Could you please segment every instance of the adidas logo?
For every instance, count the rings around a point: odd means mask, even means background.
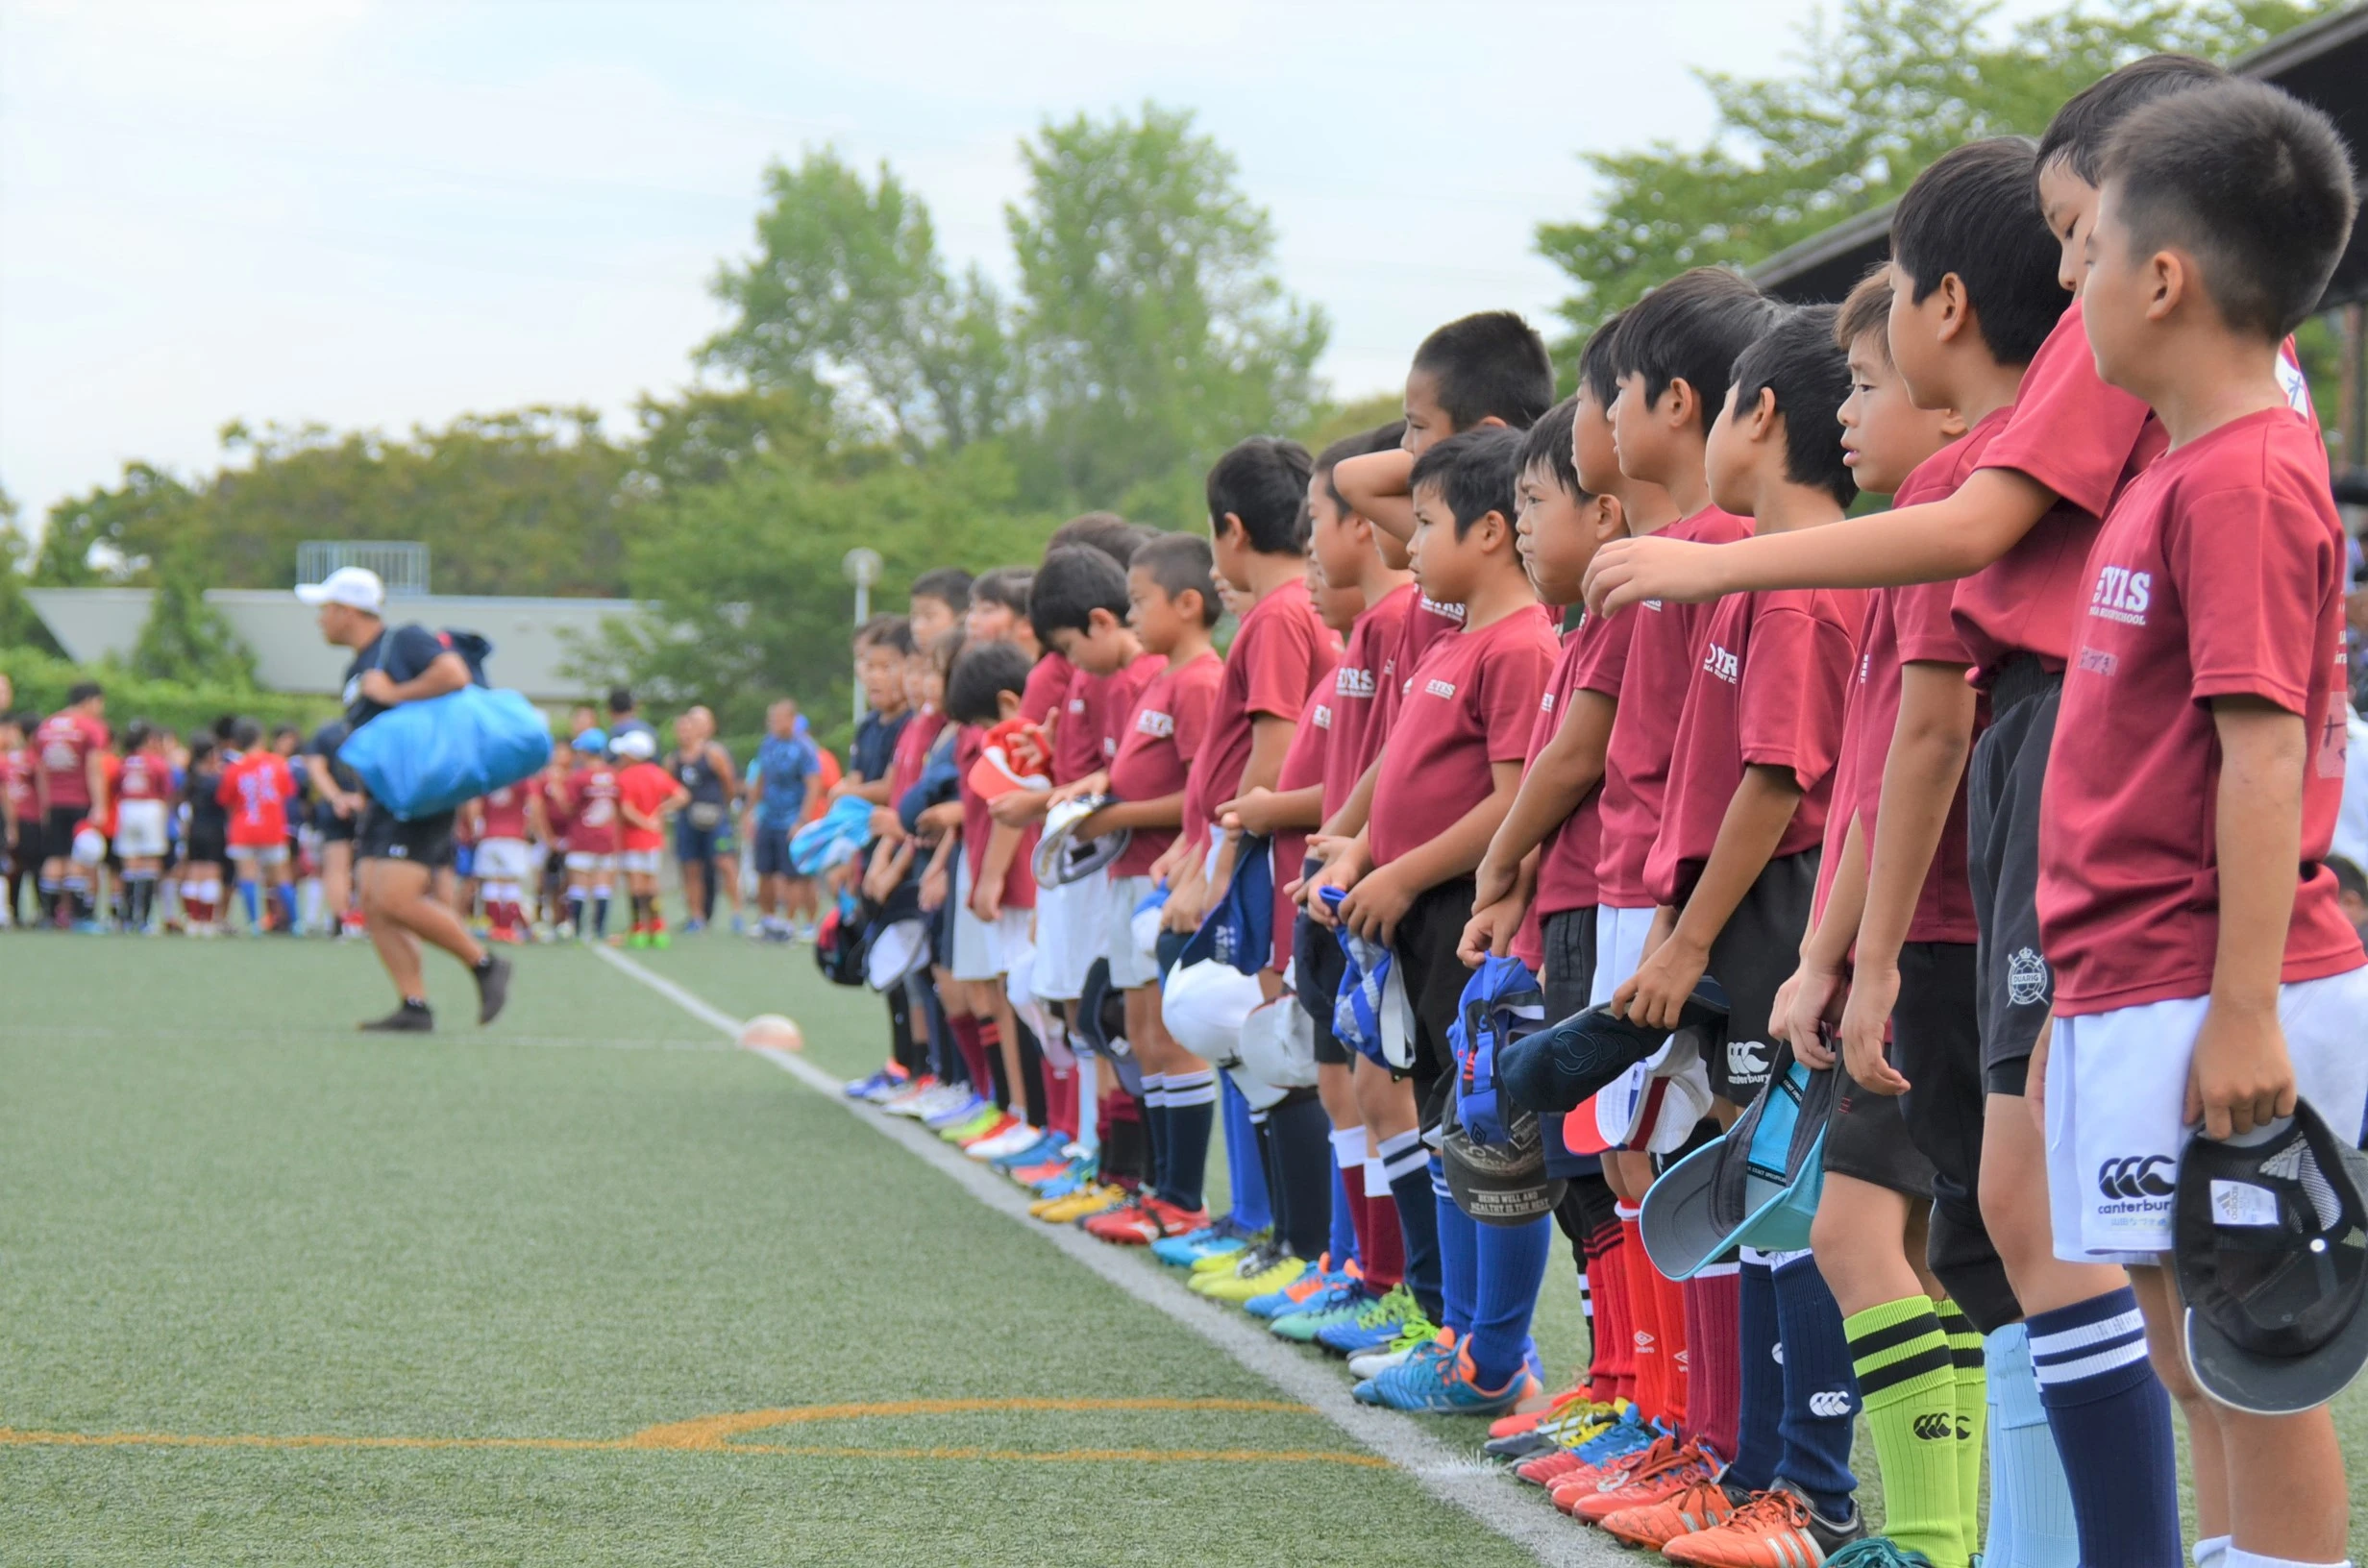
[[[2304,1145],[2298,1140],[2276,1155],[2262,1162],[2259,1168],[2261,1174],[2298,1183],[2303,1179]]]
[[[1820,1391],[1812,1395],[1809,1402],[1811,1414],[1822,1418],[1847,1417],[1852,1411],[1852,1398],[1847,1390]]]

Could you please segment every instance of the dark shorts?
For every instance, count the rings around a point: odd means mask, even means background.
[[[358,831],[358,817],[340,816],[334,811],[324,806],[315,813],[315,824],[323,845],[355,841]]]
[[[1776,1051],[1769,1029],[1775,994],[1797,968],[1799,949],[1814,896],[1820,851],[1813,849],[1770,861],[1750,888],[1710,949],[1707,970],[1726,990],[1730,1007],[1726,1044],[1706,1064],[1711,1087],[1718,1096],[1738,1106],[1749,1106],[1765,1085]]]
[[[1919,1200],[1931,1196],[1934,1166],[1909,1137],[1899,1097],[1872,1093],[1861,1088],[1843,1070],[1838,1093],[1828,1127],[1822,1165],[1827,1173],[1848,1176]]]
[[[1295,992],[1302,1009],[1312,1020],[1315,1061],[1320,1065],[1348,1066],[1352,1052],[1339,1041],[1332,1028],[1333,1014],[1347,958],[1333,931],[1318,924],[1302,911],[1295,919],[1293,937]]]
[[[1415,1021],[1414,1057],[1407,1075],[1414,1082],[1421,1127],[1427,1132],[1440,1124],[1454,1079],[1454,1060],[1447,1031],[1459,1014],[1463,990],[1472,974],[1456,954],[1463,931],[1470,918],[1475,880],[1467,874],[1426,890],[1416,898],[1398,926],[1393,948]]]
[[[1976,999],[1985,1084],[1988,1092],[2021,1096],[2037,1034],[2052,1007],[2052,971],[2044,957],[2035,904],[2041,798],[2061,688],[2061,677],[2043,674],[2034,659],[2018,658],[2001,670],[1992,690],[1993,720],[1973,747],[1968,775],[1969,877],[1980,935]]]
[[[1587,1010],[1596,960],[1597,908],[1591,905],[1549,914],[1542,922],[1544,1020],[1549,1025]],[[1541,1113],[1540,1119],[1548,1176],[1574,1177],[1600,1171],[1599,1156],[1569,1154],[1562,1131],[1565,1116],[1559,1113]]]
[[[791,859],[789,846],[792,830],[787,827],[768,827],[760,824],[755,827],[752,847],[754,871],[760,876],[771,875],[794,876],[801,875]]]
[[[41,832],[41,854],[44,859],[71,859],[77,828],[88,814],[87,806],[52,806],[46,814]]]
[[[725,828],[721,824],[712,828],[702,829],[693,825],[687,813],[678,818],[675,826],[676,854],[678,862],[686,865],[711,862],[724,852]]]
[[[453,833],[456,812],[448,811],[405,821],[374,801],[364,805],[358,821],[356,838],[358,859],[397,859],[419,865],[433,870],[452,865],[454,854]]]
[[[226,838],[222,833],[200,830],[193,832],[185,845],[184,864],[222,865],[227,859],[228,849]]]

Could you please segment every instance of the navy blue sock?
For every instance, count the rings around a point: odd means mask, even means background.
[[[1848,1517],[1857,1482],[1849,1465],[1854,1417],[1860,1404],[1854,1365],[1839,1308],[1812,1257],[1802,1254],[1773,1267],[1773,1287],[1784,1352],[1781,1446],[1776,1471],[1801,1490],[1820,1512],[1834,1518]]]
[[[1238,1222],[1251,1230],[1267,1229],[1274,1223],[1265,1170],[1248,1105],[1229,1077],[1216,1074],[1213,1069],[1203,1069],[1203,1075],[1221,1081],[1231,1210]]]
[[[1432,1191],[1429,1160],[1418,1131],[1410,1131],[1383,1140],[1378,1152],[1399,1221],[1404,1258],[1404,1282],[1430,1321],[1440,1323],[1445,1315],[1441,1293],[1442,1277],[1437,1205]]]
[[[1766,1262],[1748,1257],[1739,1265],[1739,1312],[1740,1331],[1740,1414],[1736,1455],[1724,1476],[1729,1484],[1751,1492],[1772,1488],[1781,1451],[1780,1426],[1783,1409],[1783,1368],[1778,1307],[1772,1270]],[[1651,1266],[1639,1258],[1630,1266]]]
[[[1172,1129],[1168,1115],[1164,1074],[1145,1073],[1141,1075],[1143,1115],[1148,1151],[1143,1188],[1146,1192],[1165,1194],[1170,1188],[1169,1177],[1173,1142]]]
[[[1523,1370],[1533,1347],[1530,1335],[1531,1321],[1551,1251],[1555,1227],[1550,1216],[1542,1214],[1528,1223],[1513,1226],[1475,1224],[1477,1288],[1468,1343],[1476,1379],[1483,1388],[1493,1391]]]
[[[1439,1155],[1432,1154],[1427,1163],[1437,1224],[1443,1316],[1435,1320],[1454,1331],[1459,1341],[1469,1333],[1478,1292],[1478,1246],[1475,1222],[1454,1203]]]
[[[1190,1212],[1201,1209],[1207,1154],[1215,1122],[1217,1090],[1212,1070],[1204,1068],[1195,1072],[1166,1074],[1167,1178],[1159,1190],[1169,1201]],[[1235,1213],[1241,1215],[1240,1194],[1236,1192]]]
[[[1288,1099],[1267,1112],[1266,1130],[1271,1152],[1270,1186],[1275,1196],[1277,1234],[1288,1242],[1294,1254],[1314,1264],[1328,1249],[1333,1223],[1335,1167],[1332,1159],[1329,1123],[1320,1102],[1311,1094],[1302,1099]]]
[[[2143,1320],[2134,1291],[2127,1286],[2072,1306],[2028,1316],[2029,1342],[2035,1377],[2071,1493],[2084,1568],[2136,1568],[2140,1564],[2178,1562],[2183,1557],[2170,1401],[2148,1362]]]
[[[1354,1179],[1362,1191],[1363,1170],[1363,1128],[1358,1128],[1356,1173],[1353,1178],[1344,1175],[1338,1152],[1339,1132],[1333,1135],[1335,1154],[1331,1171],[1330,1221],[1328,1226],[1327,1248],[1331,1264],[1337,1270],[1357,1255],[1353,1211],[1350,1206],[1345,1181]]]

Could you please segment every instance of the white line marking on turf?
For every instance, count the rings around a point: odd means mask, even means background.
[[[1522,1493],[1521,1484],[1497,1468],[1452,1452],[1402,1413],[1357,1404],[1338,1374],[1220,1305],[1201,1299],[1127,1251],[1096,1240],[1075,1228],[1028,1222],[1027,1199],[1016,1186],[903,1118],[867,1114],[872,1108],[844,1096],[842,1081],[796,1053],[762,1048],[754,1052],[960,1185],[983,1205],[1025,1224],[1026,1230],[1118,1288],[1174,1318],[1327,1419],[1365,1448],[1411,1474],[1430,1494],[1464,1510],[1553,1568],[1592,1568],[1634,1560]],[[674,982],[613,950],[594,945],[594,955],[736,1041],[743,1023]]]

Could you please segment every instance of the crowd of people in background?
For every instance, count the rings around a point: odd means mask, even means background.
[[[7,873],[0,929],[48,927],[93,934],[364,937],[353,846],[364,801],[360,783],[336,756],[347,723],[335,719],[310,731],[231,715],[185,735],[136,716],[114,730],[99,682],[78,684],[53,714],[10,710],[0,675],[0,867]],[[777,943],[814,939],[816,888],[788,859],[787,835],[821,810],[841,772],[789,698],[772,705],[767,732],[744,773],[716,735],[713,714],[694,705],[673,720],[670,745],[639,715],[631,691],[618,687],[601,706],[577,705],[542,776],[467,802],[456,819],[453,860],[434,870],[434,894],[494,943],[600,940],[626,946],[663,945],[671,940],[661,896],[670,850],[691,933],[717,924]]]

